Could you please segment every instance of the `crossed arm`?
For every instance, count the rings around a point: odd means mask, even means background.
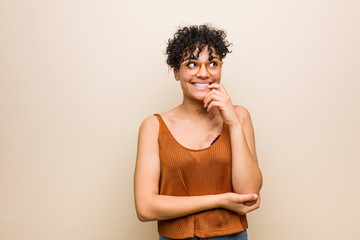
[[[142,122],[139,132],[137,156],[134,181],[134,189],[136,210],[139,220],[144,221],[160,220],[176,218],[188,215],[202,211],[217,208],[224,208],[240,214],[245,214],[258,208],[260,203],[260,196],[252,193],[258,193],[261,186],[253,186],[254,189],[247,189],[241,190],[239,185],[239,189],[243,194],[229,192],[221,194],[198,196],[183,196],[185,197],[160,195],[159,190],[160,165],[158,141],[159,122],[155,116],[151,116]],[[245,170],[241,169],[235,172],[241,172]]]

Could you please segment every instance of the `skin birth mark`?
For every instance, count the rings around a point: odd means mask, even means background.
[[[214,136],[212,134],[208,134],[205,138],[205,142],[212,142],[214,140]]]
[[[209,116],[209,119],[212,120],[218,115],[218,113],[214,111],[212,111]]]
[[[196,109],[196,113],[197,111],[198,115],[201,115],[206,114],[206,110],[205,112],[204,109]]]

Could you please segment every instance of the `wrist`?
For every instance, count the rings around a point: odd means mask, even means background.
[[[239,120],[235,120],[237,121],[234,121],[226,124],[228,125],[230,130],[235,129],[242,129],[242,126]]]
[[[224,194],[219,194],[218,196],[219,198],[218,203],[218,207],[222,208],[226,208],[227,202],[228,202],[229,194],[230,193],[222,193]]]

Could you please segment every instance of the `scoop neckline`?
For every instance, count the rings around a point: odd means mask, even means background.
[[[171,137],[176,143],[178,145],[183,148],[187,150],[196,152],[208,150],[209,149],[218,143],[222,138],[225,126],[224,120],[223,122],[220,135],[216,141],[214,143],[207,147],[199,149],[192,149],[185,146],[178,141],[174,136],[168,127],[163,118],[160,114],[155,114],[153,115],[159,116],[160,121],[162,122],[166,129],[169,133]]]

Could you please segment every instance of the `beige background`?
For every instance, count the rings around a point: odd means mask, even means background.
[[[233,51],[225,60],[222,80],[234,102],[248,108],[252,116],[256,135],[258,155],[264,177],[262,208],[248,215],[250,224],[249,235],[251,240],[360,239],[359,219],[360,121],[359,105],[360,75],[360,1],[343,0],[203,1],[124,1],[114,0],[92,1],[65,0],[39,1],[0,0],[0,240],[120,240],[125,239],[148,240],[157,239],[156,222],[142,223],[137,220],[134,207],[132,186],[138,127],[142,120],[153,113],[165,111],[181,102],[181,90],[165,63],[166,40],[171,37],[179,24],[199,24],[207,22],[227,30]]]

